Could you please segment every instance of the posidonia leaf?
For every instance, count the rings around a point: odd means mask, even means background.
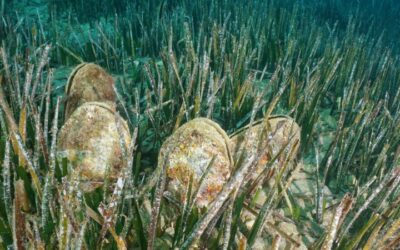
[[[26,125],[27,113],[27,109],[26,107],[22,107],[22,109],[20,113],[19,124],[19,132],[21,136],[22,142],[25,143],[26,141]],[[21,166],[25,166],[25,161],[24,157],[21,152],[18,151],[19,159],[19,165]]]

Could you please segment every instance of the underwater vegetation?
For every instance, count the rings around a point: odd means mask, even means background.
[[[400,6],[396,0],[369,1],[317,0],[250,1],[236,0],[162,0],[134,1],[54,0],[4,1],[0,2],[0,170],[0,249],[156,249],[397,249],[400,245],[400,78],[399,24]],[[105,171],[101,185],[94,190],[84,190],[79,184],[81,178],[74,170],[77,159],[64,154],[62,136],[75,136],[74,132],[63,132],[63,126],[70,115],[68,109],[71,99],[65,94],[71,73],[85,61],[100,65],[116,81],[109,98],[116,102],[115,109],[96,104],[92,109],[110,110],[101,122],[110,122],[114,116],[124,119],[119,128],[130,140],[113,139],[121,162],[127,166],[117,178],[112,171]],[[219,155],[191,172],[166,170],[166,161],[181,164],[180,151],[172,161],[159,156],[163,150],[179,148],[185,127],[202,121],[208,129],[196,135],[200,143],[189,148],[200,155],[202,137],[215,132],[213,146]],[[266,124],[266,134],[283,126],[272,122],[280,117],[291,117],[298,125],[290,137],[294,141],[277,150],[270,148],[254,153],[251,146],[266,143],[262,135],[232,157],[230,143],[261,124]],[[211,166],[228,161],[232,173],[224,174],[222,186]],[[207,176],[210,172],[219,184],[212,186]],[[200,201],[195,197],[204,191],[211,195]],[[170,180],[182,178],[187,185],[180,186]],[[93,132],[89,123],[81,131]],[[96,147],[86,140],[87,148]],[[77,139],[85,140],[85,132]]]

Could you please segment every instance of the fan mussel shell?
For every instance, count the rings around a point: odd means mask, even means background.
[[[179,127],[163,144],[160,151],[158,168],[162,168],[165,165],[168,184],[167,189],[174,197],[183,202],[187,199],[186,195],[192,175],[192,186],[193,194],[198,189],[194,202],[197,207],[205,207],[211,203],[222,189],[224,185],[230,177],[233,165],[232,158],[229,151],[229,139],[224,130],[216,123],[210,120],[203,118],[196,118]],[[200,183],[201,178],[208,168],[209,170],[204,176],[204,180]]]
[[[82,63],[76,67],[70,75],[66,87],[67,102],[65,109],[65,119],[68,119],[69,117],[78,107],[87,102],[104,102],[112,105],[115,101],[114,82],[113,78],[101,67],[92,63]]]
[[[293,154],[297,153],[300,143],[300,128],[296,122],[292,118],[284,116],[276,116],[268,118],[268,127],[265,123],[261,122],[254,124],[251,128],[247,127],[232,136],[230,140],[230,147],[235,163],[242,154],[247,157],[251,154],[258,154],[261,156],[256,164],[255,169],[247,181],[255,180],[265,167],[267,163],[271,160],[282,150],[283,150],[281,154],[275,162],[275,164],[279,164],[280,161],[285,160],[291,150],[294,150]]]
[[[107,177],[111,180],[115,180],[121,171],[127,166],[123,156],[122,144],[127,148],[131,140],[127,124],[116,112],[114,107],[105,103],[95,102],[87,102],[78,107],[71,115],[60,130],[58,137],[58,148],[59,152],[63,152],[67,159],[72,162],[74,171],[78,171],[81,180],[80,186],[84,192],[89,192],[102,185]]]

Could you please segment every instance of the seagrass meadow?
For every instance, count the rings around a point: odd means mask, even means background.
[[[145,1],[123,0],[32,0],[28,1],[0,0],[0,249],[400,249],[400,5],[397,0],[364,1],[326,0],[151,0]],[[240,134],[244,127],[278,116],[291,116],[301,129],[298,143],[274,153],[259,174],[253,178],[246,178],[252,165],[261,155],[245,152],[234,161],[232,173],[212,203],[205,207],[196,206],[197,186],[207,181],[208,167],[196,184],[190,175],[183,202],[174,198],[165,188],[169,181],[158,157],[163,144],[183,124],[201,117],[209,118],[229,136]],[[75,67],[84,62],[91,62],[101,66],[113,76],[118,115],[125,120],[132,140],[120,154],[127,167],[119,176],[117,184],[107,176],[102,186],[90,192],[84,192],[79,185],[79,177],[74,171],[74,162],[68,160],[59,148],[58,134],[66,120],[64,111],[68,98],[64,92],[68,77]]]

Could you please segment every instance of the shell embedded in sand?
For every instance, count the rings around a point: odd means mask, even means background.
[[[66,154],[67,159],[72,162],[74,171],[78,171],[81,178],[81,187],[84,192],[89,192],[102,185],[106,177],[112,180],[116,179],[121,170],[126,167],[121,146],[120,138],[122,137],[126,148],[130,143],[130,139],[129,130],[127,124],[115,111],[113,106],[97,102],[87,102],[76,109],[62,127],[58,135],[58,150]]]
[[[268,119],[269,127],[268,132],[265,123],[254,124],[250,129],[245,129],[231,137],[230,144],[230,149],[235,161],[240,157],[242,153],[246,154],[255,154],[261,150],[261,157],[256,165],[255,170],[251,175],[250,179],[253,180],[261,173],[268,162],[285,147],[285,148],[279,159],[284,159],[288,155],[293,146],[294,153],[297,153],[300,143],[300,128],[296,122],[292,118],[283,116],[276,116]]]
[[[179,128],[164,142],[160,151],[158,168],[162,168],[165,163],[168,184],[167,189],[169,191],[181,201],[185,201],[191,174],[193,177],[192,190],[198,190],[197,196],[194,197],[196,206],[201,207],[205,207],[211,203],[222,189],[231,174],[233,161],[229,152],[229,139],[226,134],[216,122],[203,118],[197,118],[186,123]],[[208,172],[199,187],[199,183],[209,164],[211,164]]]
[[[112,103],[116,100],[115,93],[113,88],[114,82],[113,78],[107,73],[104,69],[97,65],[92,63],[85,63],[78,65],[70,75],[66,87],[66,94],[68,98],[67,103],[65,109],[65,119],[68,119],[71,114],[81,105],[86,102],[101,102]]]

